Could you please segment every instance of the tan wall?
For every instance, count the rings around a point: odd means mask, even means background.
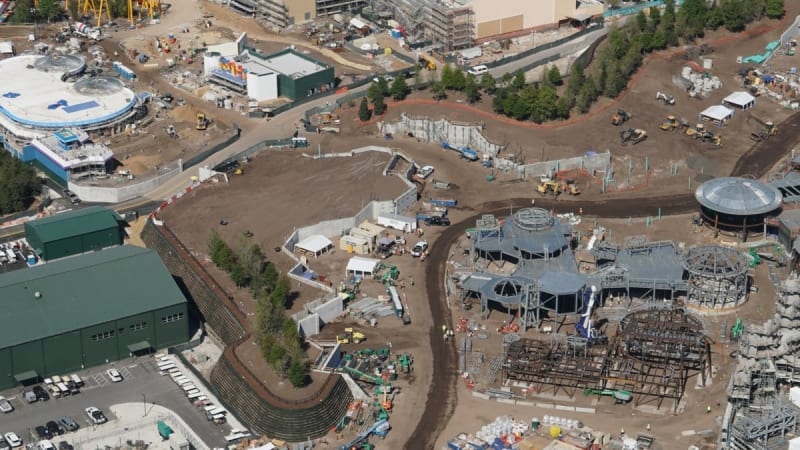
[[[474,0],[471,5],[475,14],[475,21],[477,25],[476,36],[479,38],[516,31],[556,22],[555,15],[555,4],[559,2],[570,2],[575,0]]]
[[[575,1],[571,0],[554,0],[555,5],[554,16],[556,21],[564,20],[568,17],[577,13],[579,11],[575,6]],[[594,16],[603,14],[604,8],[602,4],[601,5],[584,7],[580,8],[580,13]]]
[[[287,9],[287,15],[291,24],[292,20],[294,16],[294,23],[302,23],[306,21],[305,14],[309,12],[309,20],[314,19],[316,10],[316,4],[315,0],[289,0],[284,2]]]

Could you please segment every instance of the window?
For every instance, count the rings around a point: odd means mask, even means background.
[[[179,313],[172,314],[161,318],[161,324],[165,324],[173,322],[180,320],[184,318],[184,314],[183,312],[179,312]]]
[[[147,328],[147,322],[140,322],[142,323],[131,324],[129,328],[131,332],[143,330]]]
[[[119,334],[117,335],[121,335],[124,334],[125,330],[124,328],[119,328],[117,333]]]
[[[108,331],[92,335],[91,337],[92,341],[99,341],[109,339],[115,336],[115,330],[111,330],[109,331]]]

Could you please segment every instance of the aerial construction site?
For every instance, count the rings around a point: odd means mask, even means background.
[[[543,19],[525,7],[516,15],[485,2],[320,0],[305,6],[274,0],[235,0],[225,3],[179,1],[130,3],[122,16],[111,19],[107,2],[81,4],[81,17],[57,24],[20,25],[0,25],[0,50],[13,43],[0,65],[8,89],[0,94],[0,124],[4,148],[51,180],[41,201],[2,225],[9,240],[29,221],[105,203],[129,219],[125,241],[155,249],[189,304],[191,341],[153,350],[147,338],[96,367],[119,370],[77,397],[122,404],[155,403],[184,419],[185,428],[201,428],[196,448],[449,449],[799,449],[800,375],[800,154],[800,93],[795,56],[800,6],[786,1],[783,19],[761,19],[739,34],[715,29],[697,42],[649,53],[620,94],[568,111],[569,118],[536,120],[531,112],[507,115],[502,104],[546,86],[565,96],[575,64],[592,65],[627,17],[643,12],[645,26],[662,3],[611,8],[590,0],[568,7],[556,1]],[[19,410],[8,428],[36,430],[25,418],[25,375],[50,379],[53,374],[15,358],[6,398]],[[207,394],[173,395],[159,380],[174,356]],[[444,74],[454,72],[482,85],[477,99],[464,89],[438,90]],[[115,326],[87,341],[127,338],[134,330]],[[117,388],[117,377],[154,389],[145,395]],[[127,430],[122,412],[108,421]],[[160,319],[163,326],[180,320],[177,312]]]

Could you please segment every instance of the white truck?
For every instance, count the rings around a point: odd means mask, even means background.
[[[102,39],[102,32],[100,28],[92,27],[86,24],[81,22],[77,22],[72,25],[72,30],[75,35],[86,38],[96,40],[98,41]]]

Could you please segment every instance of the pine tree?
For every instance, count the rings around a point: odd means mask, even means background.
[[[361,121],[366,121],[370,120],[372,114],[369,108],[368,102],[366,97],[363,97],[359,109],[358,116]]]

